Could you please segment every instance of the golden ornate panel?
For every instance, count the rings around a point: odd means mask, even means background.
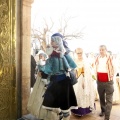
[[[15,4],[16,4],[16,0],[0,0],[0,120],[16,120],[16,84],[16,65],[15,61],[16,37],[16,17],[15,13],[16,9]]]

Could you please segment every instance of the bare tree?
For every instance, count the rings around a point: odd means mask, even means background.
[[[45,26],[41,29],[43,30],[39,30],[35,28],[32,28],[32,38],[38,39],[40,43],[41,47],[40,49],[45,50],[46,49],[46,45],[48,41],[46,41],[47,39],[46,40],[47,36],[47,34],[49,31],[50,33],[53,27],[54,23],[51,18],[51,23],[50,27],[44,18],[43,21],[44,19],[44,24]]]
[[[63,37],[64,35],[64,40],[68,39],[66,40],[72,40],[73,38],[78,39],[82,38],[83,37],[83,33],[82,30],[84,29],[77,31],[79,30],[75,31],[77,30],[74,31],[73,29],[73,31],[69,33],[68,30],[69,28],[67,27],[71,27],[70,26],[69,22],[75,18],[76,17],[70,17],[72,16],[66,17],[65,18],[65,14],[63,18],[62,16],[60,20],[59,18],[59,25],[58,32],[62,33]]]
[[[41,46],[40,50],[41,49],[45,51],[46,49],[46,45],[49,44],[49,34],[47,33],[52,33],[52,30],[54,26],[54,23],[52,19],[50,19],[51,23],[49,25],[48,23],[45,18],[44,20],[43,18],[44,22],[44,26],[41,30],[39,29],[32,28],[32,37],[39,40]],[[55,32],[58,32],[62,34],[64,38],[64,40],[72,40],[73,38],[78,39],[82,38],[83,36],[82,30],[78,31],[72,31],[72,33],[69,33],[68,30],[70,26],[69,23],[74,17],[64,17],[66,16],[62,17],[59,19],[59,23],[58,30]]]

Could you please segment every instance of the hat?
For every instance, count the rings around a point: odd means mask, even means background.
[[[60,33],[56,33],[54,34],[50,37],[58,36],[62,38],[63,39],[64,38]]]
[[[62,47],[63,45],[63,37],[60,33],[56,33],[51,36],[51,40],[55,42],[57,46]]]
[[[48,57],[46,53],[42,50],[41,50],[35,55],[39,55],[37,56],[41,55],[45,57],[46,60]]]
[[[60,33],[56,33],[54,34],[50,37],[58,36],[62,38],[64,47],[67,48],[68,48],[68,44],[67,41],[63,40],[64,36],[63,37]]]
[[[37,54],[35,55],[39,55],[40,53],[44,53],[44,51],[43,50],[39,50]]]
[[[40,52],[39,57],[40,55],[44,57],[46,60],[48,57],[46,53],[41,53]]]

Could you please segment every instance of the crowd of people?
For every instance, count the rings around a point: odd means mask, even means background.
[[[110,114],[112,109],[112,105],[120,103],[120,81],[119,77],[120,67],[119,57],[115,58],[107,49],[106,45],[100,45],[99,50],[99,54],[96,56],[92,53],[86,56],[83,49],[80,47],[76,48],[75,51],[71,51],[63,37],[60,33],[56,33],[51,36],[51,45],[47,45],[46,51],[41,51],[37,53],[39,59],[35,59],[34,64],[32,62],[34,60],[31,60],[31,68],[35,70],[30,72],[32,73],[31,78],[31,87],[33,88],[30,95],[27,107],[28,111],[37,118],[41,120],[70,120],[70,115],[73,114],[76,116],[83,116],[90,113],[94,113],[96,108],[95,99],[100,101],[101,112],[98,116],[103,117],[103,120],[110,120]]]

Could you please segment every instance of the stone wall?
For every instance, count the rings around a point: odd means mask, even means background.
[[[21,51],[22,49],[21,54],[22,56],[21,57],[22,65],[21,63],[22,67],[21,69],[22,73],[21,75],[22,79],[21,77],[22,80],[21,84],[22,84],[21,88],[22,92],[21,90],[22,98],[22,115],[27,114],[27,104],[30,93],[30,67],[31,69],[30,64],[31,64],[30,57],[31,59],[30,54],[31,52],[30,51],[31,35],[31,5],[34,0],[23,0],[22,3],[21,7],[22,7],[21,15],[22,23],[21,39]]]

